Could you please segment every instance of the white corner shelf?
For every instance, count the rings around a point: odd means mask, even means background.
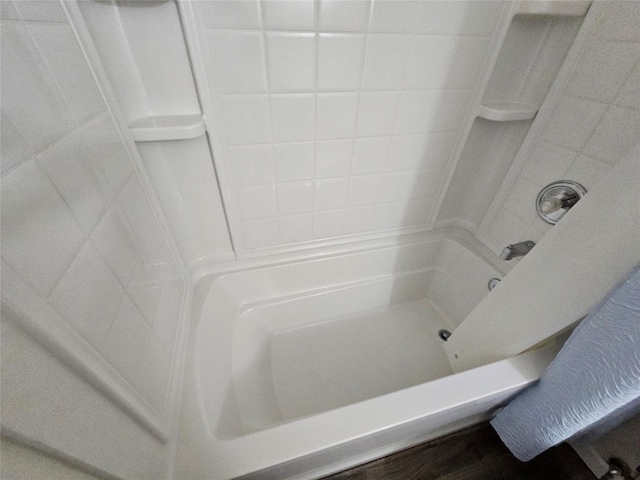
[[[581,17],[585,16],[591,4],[590,0],[537,0],[522,0],[517,3],[514,14],[529,15],[560,16]]]
[[[532,105],[516,103],[492,103],[490,104],[480,105],[478,109],[477,116],[488,120],[499,122],[530,120],[534,119],[538,111],[538,108]]]
[[[204,134],[206,129],[202,115],[198,114],[192,115],[158,116],[147,117],[133,121],[129,126],[133,137],[136,142],[170,141],[175,140],[184,140],[196,138]]]

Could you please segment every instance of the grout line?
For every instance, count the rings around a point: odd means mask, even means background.
[[[311,220],[311,241],[313,237],[314,226],[313,221],[313,213],[315,212],[316,198],[317,163],[317,157],[316,155],[318,139],[318,116],[319,64],[320,42],[319,25],[320,27],[320,0],[314,1],[314,16],[315,32],[314,36],[315,48],[315,56],[314,63],[315,67],[314,90],[314,120],[313,149],[313,173],[311,181],[311,193],[312,197],[310,214],[312,215]]]
[[[388,93],[400,90],[398,88],[382,89],[377,89],[367,90],[359,87],[351,89],[324,89],[319,91],[319,93],[326,94],[350,94],[362,92],[367,93]],[[454,92],[473,91],[473,87],[441,88],[427,87],[421,88],[401,88],[402,91],[407,91],[411,92],[418,91],[432,91],[437,92],[439,91]],[[270,92],[254,90],[250,91],[221,93],[217,96],[224,97],[236,97],[254,95],[264,95]],[[305,89],[301,90],[276,92],[271,92],[278,95],[293,95],[312,94],[317,91],[313,89]],[[584,99],[599,103],[604,103],[597,100]],[[577,98],[582,98],[577,96],[573,95]]]
[[[17,6],[14,0],[5,0],[7,4],[12,5],[13,9],[18,16],[20,18],[16,19],[4,18],[0,18],[0,24],[1,24],[6,21],[24,21],[23,15],[22,14],[17,7]]]
[[[270,144],[273,162],[273,181],[269,185],[273,185],[275,198],[276,212],[278,211],[278,192],[275,171],[276,167],[275,163],[274,136],[274,118],[272,100],[273,93],[271,83],[271,69],[269,49],[269,38],[266,27],[266,15],[265,0],[260,0],[259,4],[261,27],[259,30],[263,39],[263,48],[265,72],[266,93],[269,106],[269,112]],[[244,228],[247,222],[238,211],[239,220],[242,226],[243,236],[240,247],[241,253],[253,249],[247,245],[244,233]],[[281,244],[281,237],[280,226],[278,220],[278,216],[275,217],[278,231],[278,240],[277,245]],[[238,189],[234,188],[233,192],[237,202],[237,193]]]
[[[39,55],[41,60],[47,71],[53,80],[57,88],[59,94],[64,101],[66,106],[70,113],[76,124],[76,128],[80,125],[81,121],[76,115],[70,104],[69,100],[62,90],[62,89],[58,80],[51,69],[50,62],[48,62],[46,57],[43,53],[30,28],[27,26],[26,30]],[[67,26],[71,32],[73,37],[73,30],[71,26],[68,22],[58,24],[61,26]],[[107,106],[103,102],[104,110]],[[97,92],[97,87],[94,82],[94,86]]]
[[[2,178],[4,178],[12,173],[22,165],[27,163],[29,161],[47,153],[76,134],[83,129],[88,127],[93,122],[98,121],[103,114],[106,118],[107,110],[105,109],[93,116],[86,119],[80,124],[69,130],[45,146],[33,152],[28,156],[18,162],[7,169],[2,171]],[[25,144],[31,149],[28,144],[25,139]]]
[[[55,183],[45,168],[39,163],[37,156],[34,160],[35,167],[43,174],[50,187],[52,187],[58,197],[66,207],[69,214],[84,237],[76,249],[69,262],[60,274],[54,283],[49,289],[45,295],[45,299],[49,300],[71,267],[78,257],[81,251],[90,240],[90,234],[87,233],[65,198],[59,190]],[[100,221],[96,222],[96,226],[100,223],[102,216],[101,214]]]
[[[40,20],[14,19],[0,18],[0,25],[13,26],[40,26],[66,26],[70,23],[66,21]],[[22,18],[22,16],[18,11],[18,13]]]
[[[128,292],[125,290],[123,290],[123,294],[118,306],[112,319],[108,331],[100,348],[95,348],[104,358],[107,362],[111,365],[120,373],[124,376],[103,354],[114,327],[115,321],[122,306],[124,302],[125,297],[128,297]],[[129,298],[129,301],[131,301],[136,309],[137,308],[134,302]],[[144,316],[141,317],[144,319]]]
[[[84,237],[83,240],[75,250],[70,261],[65,267],[51,287],[44,293],[44,297],[48,302],[51,297],[60,284],[86,244],[91,241],[91,236],[115,203],[120,193],[128,183],[134,173],[124,182],[122,188],[117,192],[113,192],[112,188],[109,184],[109,189],[114,193],[113,197],[100,215],[92,228],[90,233],[87,233],[85,228],[81,223],[47,171],[38,161],[38,157],[52,149],[58,144],[79,133],[80,130],[86,127],[105,112],[101,112],[87,121],[82,125],[61,137],[52,144],[25,160],[14,166],[15,167],[26,164],[30,160],[34,160],[34,165],[42,174],[48,183],[54,190],[56,194],[67,208],[70,215]],[[96,247],[96,249],[102,258],[102,255]],[[114,274],[115,278],[120,282],[117,276]],[[35,292],[40,291],[34,287]],[[12,166],[11,172],[15,169]],[[110,270],[109,264],[105,261]]]
[[[593,36],[594,42],[616,43],[631,44],[640,44],[640,41],[638,40],[621,39],[610,36],[602,36],[595,34]]]
[[[564,95],[560,99],[572,98],[609,107],[614,105],[615,98],[608,102],[606,101],[590,98],[582,95],[578,95],[571,93],[566,93],[566,91],[570,89],[567,88]],[[637,110],[631,107],[621,107],[626,108]],[[617,95],[618,90],[615,95]],[[622,88],[622,84],[621,86],[620,88]]]
[[[616,91],[610,105],[633,110],[638,111],[638,109],[636,108],[618,104],[616,103],[616,99],[620,94],[623,89],[627,84],[627,83],[635,74],[636,70],[640,68],[640,57],[630,70],[630,71],[625,77]]]
[[[45,169],[41,167],[38,162],[38,167],[42,170],[50,183],[67,206],[71,215],[78,225],[85,238],[80,247],[76,252],[70,261],[46,295],[47,300],[51,297],[63,279],[78,256],[80,252],[89,241],[110,270],[112,269],[103,257],[101,252],[94,246],[91,237],[97,228],[113,207],[117,203],[119,208],[118,197],[135,174],[133,171],[119,191],[115,193],[111,202],[100,215],[90,233],[86,233],[84,228],[75,215],[68,204],[51,179]],[[124,212],[122,214],[133,235],[132,237],[138,244],[139,242],[134,233]],[[118,277],[114,272],[112,272],[117,280],[124,289],[126,289]],[[141,251],[143,247],[140,243]]]
[[[315,0],[314,3],[314,29],[317,35],[319,33],[320,29],[320,23],[321,7],[320,9],[321,0]]]
[[[561,145],[549,140],[544,137],[542,137],[537,140],[535,144],[536,146],[540,143],[546,143],[553,146],[576,154],[581,155],[581,150],[575,150],[564,145]],[[525,168],[529,160],[531,153],[530,153],[527,158],[523,166],[522,171]],[[519,172],[518,176],[521,174]],[[533,148],[532,151],[533,153]]]
[[[52,286],[44,296],[45,300],[50,303],[52,297],[62,281],[70,270],[72,265],[76,262],[81,252],[90,241],[90,237],[85,236],[83,240],[75,250],[75,252],[69,262],[65,267]]]
[[[230,26],[231,27],[217,26],[208,26],[204,25],[204,30],[214,30],[234,32],[258,32],[260,31],[278,33],[310,33],[310,28],[306,28],[262,27],[263,28]],[[377,35],[412,35],[436,37],[454,37],[477,38],[491,38],[494,33],[482,34],[460,33],[447,33],[443,32],[435,33],[426,33],[413,31],[409,32],[405,31],[381,31],[371,30],[367,25],[366,32]],[[313,27],[317,33],[328,34],[362,34],[363,30],[346,29],[342,30],[336,29],[323,29],[318,25]],[[639,43],[632,40],[627,41],[620,40],[619,42],[626,43]],[[369,13],[370,19],[372,15],[372,8],[370,8]],[[371,20],[367,20],[368,25]],[[319,21],[313,24],[319,23]]]
[[[401,98],[404,91],[403,85],[404,86],[407,75],[408,67],[415,36],[412,34],[409,39],[403,71],[402,78],[400,84],[400,90],[396,91],[397,96],[395,113],[391,130],[383,173],[384,174],[389,171],[391,146],[394,137],[402,135],[396,135],[395,130],[399,115]]]
[[[360,84],[357,92],[358,110],[356,116],[356,121],[351,153],[351,162],[349,170],[349,180],[347,192],[346,204],[344,208],[345,212],[342,228],[343,233],[342,235],[346,234],[346,220],[352,194],[353,166],[353,159],[355,151],[355,146],[361,113],[361,104],[364,81],[367,56],[369,53],[370,28],[373,11],[373,7],[371,2],[368,2],[368,13],[369,17],[367,23],[367,27],[363,37],[364,45],[361,68],[360,69]]]
[[[35,155],[22,133],[18,129],[8,113],[7,113],[2,109],[3,118],[3,122],[8,122],[19,137],[19,141],[28,149],[28,154],[23,158],[18,161],[9,167],[5,167],[1,157],[0,160],[0,165],[2,165],[1,172],[2,179],[9,174],[15,169],[19,168],[20,165],[27,162],[31,159],[35,157]]]

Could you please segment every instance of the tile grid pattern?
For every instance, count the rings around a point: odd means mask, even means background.
[[[124,146],[104,103],[66,17],[58,2],[2,2],[0,15],[2,27],[2,261],[22,277],[33,290],[71,325],[162,414],[164,408],[185,283],[179,272]],[[16,285],[2,285],[5,292],[15,290]]]
[[[219,125],[223,125],[224,152],[217,152],[218,161],[224,161],[231,178],[220,178],[231,186],[236,211],[229,212],[242,226],[245,250],[249,250],[426,224],[467,109],[502,6],[500,2],[459,2],[302,0],[292,1],[199,2],[210,84],[217,97]]]
[[[608,2],[594,33],[587,44],[576,68],[548,124],[537,142],[500,208],[488,227],[485,240],[497,254],[507,244],[530,239],[538,242],[552,227],[536,216],[535,201],[540,190],[553,181],[567,179],[579,182],[588,190],[629,150],[640,141],[640,4],[633,2]]]

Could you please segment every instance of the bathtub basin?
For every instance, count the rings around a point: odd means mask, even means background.
[[[175,479],[314,479],[486,420],[503,403],[540,376],[556,352],[545,348],[453,375],[437,332],[442,329],[453,330],[488,292],[487,283],[492,277],[502,277],[500,261],[464,232],[448,231],[421,235],[344,250],[269,264],[238,264],[231,270],[212,271],[199,280],[191,339],[175,465]]]

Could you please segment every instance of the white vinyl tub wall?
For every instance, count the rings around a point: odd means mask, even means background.
[[[242,270],[204,274],[199,283],[201,309],[196,308],[187,370],[175,478],[204,479],[258,478],[263,479],[308,479],[317,478],[487,419],[506,400],[538,378],[556,352],[542,349],[453,375],[438,337],[438,328],[453,330],[488,292],[487,283],[491,277],[501,277],[498,263],[492,264],[488,251],[468,235],[452,230],[369,247]]]

